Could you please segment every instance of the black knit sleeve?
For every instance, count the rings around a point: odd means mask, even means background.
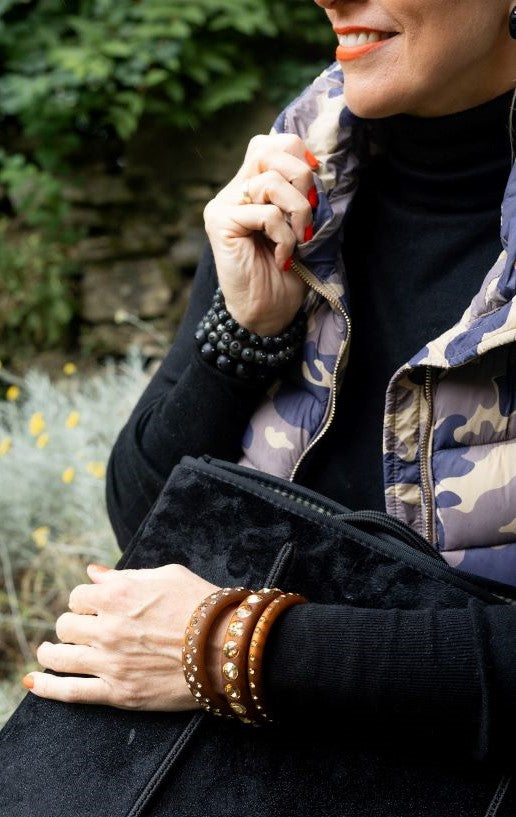
[[[127,423],[120,433],[111,454],[107,471],[106,497],[109,516],[119,544],[122,549],[127,545],[154,502],[173,468],[184,455],[199,456],[206,454],[231,461],[239,459],[243,432],[265,387],[261,384],[243,382],[221,373],[202,359],[195,345],[194,336],[196,325],[208,309],[217,285],[217,276],[211,249],[207,247],[196,273],[189,305],[173,345],[165,359],[135,407]]]
[[[331,713],[332,728],[341,730],[343,739],[414,747],[414,752],[434,751],[437,747],[441,757],[449,751],[455,756],[479,759],[497,756],[514,758],[514,734],[516,727],[516,608],[512,606],[486,606],[472,600],[468,608],[437,610],[377,610],[308,603],[288,610],[275,623],[267,643],[264,658],[265,687],[274,712],[280,720],[320,719],[323,713]]]

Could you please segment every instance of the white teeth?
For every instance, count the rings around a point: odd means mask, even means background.
[[[377,42],[390,38],[391,34],[387,33],[373,32],[366,32],[365,31],[358,33],[354,33],[339,35],[339,44],[344,47],[354,47]]]

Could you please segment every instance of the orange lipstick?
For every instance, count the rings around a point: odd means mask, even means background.
[[[364,34],[369,35],[376,35],[377,39],[373,39],[368,42],[351,45],[340,42],[336,50],[336,59],[341,62],[350,61],[361,57],[385,45],[396,33],[361,27],[353,26],[355,27],[337,27],[334,29],[337,35],[359,35]]]

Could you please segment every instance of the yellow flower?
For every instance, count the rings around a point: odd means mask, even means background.
[[[72,429],[76,428],[79,422],[80,418],[80,414],[76,411],[72,411],[68,416],[65,422],[65,424],[68,429]]]
[[[43,549],[47,545],[49,537],[50,530],[48,526],[41,526],[32,531],[31,537],[39,549]]]
[[[12,446],[12,441],[10,437],[4,437],[0,442],[0,457],[4,456],[8,453]]]
[[[98,479],[104,479],[106,471],[105,466],[102,462],[96,461],[92,461],[87,464],[86,468],[87,472],[93,476]]]
[[[12,402],[16,401],[20,395],[20,388],[15,385],[11,385],[6,392],[6,399]]]
[[[77,373],[77,366],[72,362],[68,362],[63,365],[63,373],[67,376],[72,376]]]
[[[117,309],[114,314],[114,322],[117,324],[121,324],[127,321],[128,316],[129,318],[129,313],[124,309]]]
[[[44,434],[39,435],[36,441],[36,446],[40,449],[41,449],[45,448],[49,441],[49,435],[46,433],[42,433]]]
[[[29,431],[31,435],[36,436],[40,435],[44,430],[46,426],[45,420],[42,412],[38,412],[33,414],[30,418],[29,423]]]
[[[74,481],[75,475],[75,470],[73,467],[69,467],[62,472],[61,478],[63,483],[65,484],[69,484]]]

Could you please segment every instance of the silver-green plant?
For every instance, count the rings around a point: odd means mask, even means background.
[[[52,382],[46,374],[33,369],[18,384],[6,374],[2,377],[10,383],[5,401],[0,401],[0,663],[7,662],[0,675],[0,723],[20,696],[8,677],[24,668],[34,668],[34,648],[52,631],[56,615],[65,610],[70,590],[75,584],[86,582],[85,565],[90,561],[113,565],[119,554],[106,511],[104,495],[106,467],[110,451],[121,427],[148,381],[139,356],[134,352],[123,365],[108,365],[98,374],[83,378],[71,364],[64,368],[69,373],[58,382]]]

